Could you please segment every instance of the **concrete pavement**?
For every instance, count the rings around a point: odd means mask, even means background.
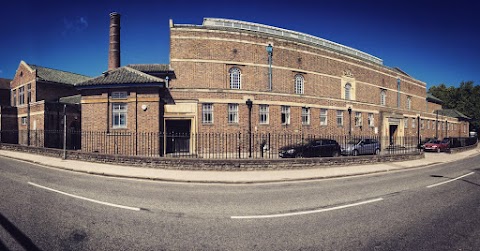
[[[451,162],[476,155],[480,153],[480,148],[470,150],[453,154],[443,153],[425,153],[425,159],[367,165],[338,166],[330,167],[323,167],[294,170],[245,171],[195,171],[173,170],[146,168],[107,164],[70,160],[64,160],[57,158],[20,152],[4,150],[0,150],[0,156],[7,157],[30,162],[45,166],[85,173],[116,177],[134,178],[165,181],[205,183],[228,183],[232,184],[255,183],[309,180],[351,176],[392,171],[425,166],[435,164]]]

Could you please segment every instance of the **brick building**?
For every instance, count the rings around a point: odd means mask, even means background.
[[[80,100],[79,92],[75,89],[74,84],[90,79],[89,77],[77,74],[26,63],[27,62],[21,61],[14,77],[10,84],[10,92],[11,108],[6,115],[9,117],[8,121],[2,120],[2,134],[4,142],[17,143],[27,145],[59,148],[63,146],[63,117],[65,111],[67,116],[67,128],[70,130],[80,130],[80,121],[81,117],[79,104]],[[68,144],[69,148],[76,149],[80,147],[80,142],[69,141]],[[15,135],[8,135],[13,132]]]
[[[441,101],[432,96],[427,96],[425,83],[414,78],[398,68],[385,66],[381,59],[355,49],[303,33],[242,21],[206,18],[201,25],[174,24],[170,19],[170,65],[132,65],[120,68],[120,16],[112,12],[110,26],[109,71],[96,79],[77,85],[82,93],[82,129],[87,130],[100,130],[117,137],[119,133],[139,132],[164,134],[177,133],[188,135],[223,133],[257,134],[310,135],[326,136],[331,135],[377,136],[382,138],[382,146],[387,147],[396,139],[425,137],[468,136],[468,120],[441,112]],[[194,153],[203,147],[216,147],[231,148],[233,152],[243,143],[214,139],[205,146],[198,137],[184,138],[187,142],[180,149],[167,137],[158,136],[152,148],[160,155],[178,151]],[[108,152],[108,147],[102,147],[101,140],[84,141],[86,145],[96,141],[91,151]],[[130,145],[134,145],[138,155],[140,145],[148,144],[137,137],[127,137]],[[109,145],[119,148],[121,144],[118,138]]]
[[[425,83],[412,77],[400,69],[384,66],[381,59],[345,46],[306,34],[264,25],[233,20],[205,18],[202,25],[182,25],[170,23],[170,67],[175,70],[176,78],[170,82],[169,91],[176,102],[182,101],[192,112],[193,116],[176,111],[176,105],[166,105],[165,116],[168,124],[169,111],[177,114],[176,118],[191,121],[191,132],[232,131],[248,131],[248,100],[252,101],[251,126],[255,132],[271,132],[300,133],[320,135],[378,135],[388,139],[407,136],[417,136],[420,125],[420,135],[427,137],[434,136],[436,131],[431,123],[439,121],[448,125],[444,131],[450,136],[468,136],[468,121],[463,120],[440,113],[438,118],[435,111],[441,110],[441,103],[434,96],[427,97]],[[267,52],[270,46],[272,53]]]

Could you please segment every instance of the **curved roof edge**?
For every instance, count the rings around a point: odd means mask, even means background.
[[[231,28],[263,33],[273,35],[284,37],[301,41],[302,42],[312,43],[318,46],[349,55],[351,55],[376,64],[383,65],[383,60],[379,58],[353,48],[346,46],[321,38],[304,33],[299,32],[266,25],[243,21],[229,19],[211,18],[204,18],[203,23],[203,27],[212,27]]]

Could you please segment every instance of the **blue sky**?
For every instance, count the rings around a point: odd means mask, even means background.
[[[459,0],[448,2],[418,0],[414,1],[274,1],[173,1],[146,1],[142,0],[132,1],[118,0],[48,1],[3,1],[0,5],[2,12],[0,19],[0,77],[12,79],[20,61],[47,67],[69,71],[95,77],[107,69],[109,13],[115,11],[121,13],[121,64],[146,63],[169,63],[169,33],[168,20],[173,19],[175,23],[200,24],[204,17],[228,18],[265,24],[306,33],[333,41],[365,52],[383,59],[386,66],[398,67],[417,79],[426,82],[428,87],[442,83],[457,86],[463,81],[472,81],[480,85],[480,19],[477,15],[478,6],[473,5],[474,1]]]

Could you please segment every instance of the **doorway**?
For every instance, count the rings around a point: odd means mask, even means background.
[[[166,153],[188,153],[190,150],[190,140],[191,120],[165,120],[166,132]]]
[[[393,146],[394,144],[395,146],[395,142],[397,137],[397,133],[398,125],[389,125],[389,144]]]

